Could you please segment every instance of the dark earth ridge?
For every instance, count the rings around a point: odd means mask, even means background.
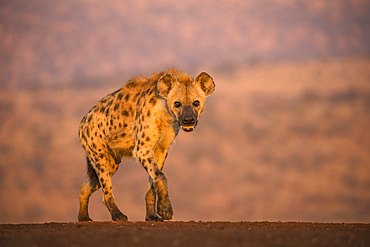
[[[162,223],[142,222],[126,222],[122,223],[108,222],[73,223],[14,224],[0,224],[0,246],[97,246],[101,244],[105,246],[200,246],[370,246],[370,224],[350,223],[321,223],[299,222],[219,222],[171,221]]]

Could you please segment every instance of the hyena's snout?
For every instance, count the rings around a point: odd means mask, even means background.
[[[181,127],[184,131],[189,132],[193,131],[196,126],[198,121],[196,116],[191,109],[191,108],[189,109],[185,108],[182,114],[179,118],[179,123]]]

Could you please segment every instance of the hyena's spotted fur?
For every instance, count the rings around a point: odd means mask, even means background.
[[[198,119],[205,106],[205,98],[213,92],[215,87],[213,79],[205,72],[200,73],[195,79],[190,78],[188,74],[180,72],[174,69],[147,77],[138,77],[131,80],[124,86],[115,92],[108,95],[95,104],[82,120],[79,129],[79,135],[82,145],[86,152],[89,178],[81,187],[80,200],[80,207],[78,217],[78,221],[91,221],[88,212],[88,203],[90,195],[102,186],[103,200],[111,215],[113,221],[126,221],[127,217],[118,209],[113,196],[111,178],[116,171],[123,157],[133,157],[140,162],[149,174],[149,189],[145,196],[146,204],[146,221],[154,221],[171,220],[173,212],[169,197],[166,178],[162,172],[168,149],[181,128],[185,131],[191,131],[196,127]],[[154,208],[157,201],[157,210]]]

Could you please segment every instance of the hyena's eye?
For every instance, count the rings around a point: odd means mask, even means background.
[[[198,107],[200,104],[201,103],[197,100],[193,102],[193,105],[196,107]]]
[[[182,104],[181,103],[176,101],[174,104],[175,107],[177,108],[181,107]]]

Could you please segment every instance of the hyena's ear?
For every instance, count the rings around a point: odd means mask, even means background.
[[[213,93],[215,89],[215,84],[212,77],[207,73],[205,72],[201,72],[197,77],[196,75],[195,82],[198,83],[199,83],[203,91],[205,92],[206,96],[207,96]]]
[[[169,92],[177,81],[177,78],[171,74],[169,72],[161,77],[157,83],[157,88],[159,96],[164,97],[162,98],[167,98]]]

